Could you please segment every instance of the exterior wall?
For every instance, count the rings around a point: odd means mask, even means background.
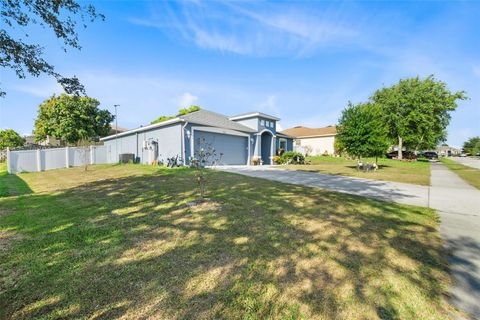
[[[271,131],[275,134],[276,134],[276,121],[260,117],[256,119],[258,119],[258,123],[259,131],[261,131],[265,129],[267,129]],[[274,125],[272,126],[267,126],[267,123],[270,123]]]
[[[234,120],[234,121],[256,130],[257,132],[261,132],[262,130],[267,129],[271,131],[275,134],[276,134],[276,121],[274,120],[269,119],[255,116],[250,118],[238,120]],[[271,123],[274,126],[266,126],[267,122]]]
[[[115,138],[104,141],[104,144],[107,149],[107,161],[110,163],[117,163],[119,159],[119,154],[124,153],[133,153],[140,163],[147,164],[151,162],[151,150],[144,148],[144,141],[154,141],[158,143],[158,160],[166,162],[167,158],[177,156],[182,157],[181,140],[181,124],[174,124],[149,130],[142,132],[135,132],[128,135],[118,137],[118,143]],[[117,142],[118,144],[118,153],[117,150]]]
[[[310,145],[311,149],[311,155],[324,155],[322,154],[327,153],[332,156],[335,152],[334,147],[335,136],[322,136],[324,137],[302,138],[295,139],[295,150],[300,152],[305,153],[305,147]]]
[[[257,131],[262,131],[260,130],[259,129],[259,122],[257,117],[253,117],[253,118],[244,119],[240,120],[233,120],[236,122],[246,126],[253,129]]]
[[[287,147],[285,151],[293,151],[293,140],[292,138],[288,138],[278,137],[277,135],[276,142],[276,149],[277,151],[280,147],[280,141],[281,139],[285,139],[287,143]]]

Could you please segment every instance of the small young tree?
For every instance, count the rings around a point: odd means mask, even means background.
[[[76,143],[77,149],[78,150],[80,154],[80,158],[83,164],[84,171],[88,171],[88,166],[90,162],[90,141],[87,139],[81,139]]]
[[[3,150],[7,148],[7,147],[11,148],[20,147],[24,145],[25,141],[17,132],[11,129],[7,129],[3,130],[0,130],[0,150]]]
[[[359,161],[361,157],[376,157],[375,163],[377,164],[378,157],[383,155],[387,151],[389,146],[388,137],[388,129],[383,120],[380,108],[374,104],[368,103],[353,105],[350,101],[348,107],[344,109],[339,120],[338,133],[337,137],[339,145],[350,155],[355,156]]]
[[[223,155],[222,153],[217,153],[217,152],[211,143],[209,143],[204,139],[199,140],[197,151],[194,156],[190,160],[190,167],[195,170],[195,181],[198,187],[199,195],[199,200],[200,202],[204,201],[207,188],[208,183],[209,185],[209,177],[207,171],[207,166],[215,166],[220,162]]]

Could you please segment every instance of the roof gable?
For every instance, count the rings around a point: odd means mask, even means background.
[[[216,127],[218,127],[251,133],[256,132],[255,130],[246,126],[231,120],[227,117],[218,113],[206,110],[201,109],[199,110],[185,115],[179,116],[179,118],[189,122],[194,123]]]

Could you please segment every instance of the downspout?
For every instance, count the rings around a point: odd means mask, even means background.
[[[138,132],[136,132],[136,146],[135,159],[135,163],[137,163],[137,159],[139,159],[138,144]]]
[[[186,122],[182,127],[181,134],[181,145],[182,151],[183,165],[185,166],[187,165],[186,162],[187,161],[186,156],[185,146],[184,135],[185,130],[186,126],[190,123],[187,121]]]

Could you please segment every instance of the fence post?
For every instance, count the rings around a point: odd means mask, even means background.
[[[95,150],[94,146],[91,145],[90,148],[90,163],[92,166],[95,162],[95,153],[94,155]]]
[[[69,148],[67,145],[65,148],[66,153],[65,154],[65,158],[66,162],[65,167],[68,168],[69,168],[69,162],[70,164],[69,157]]]
[[[8,146],[6,149],[6,156],[7,166],[7,170],[8,174],[11,174],[12,173],[10,157],[11,157],[10,152],[10,150]]]
[[[37,171],[40,172],[41,170],[41,149],[37,149],[36,152],[36,157],[37,167]]]

